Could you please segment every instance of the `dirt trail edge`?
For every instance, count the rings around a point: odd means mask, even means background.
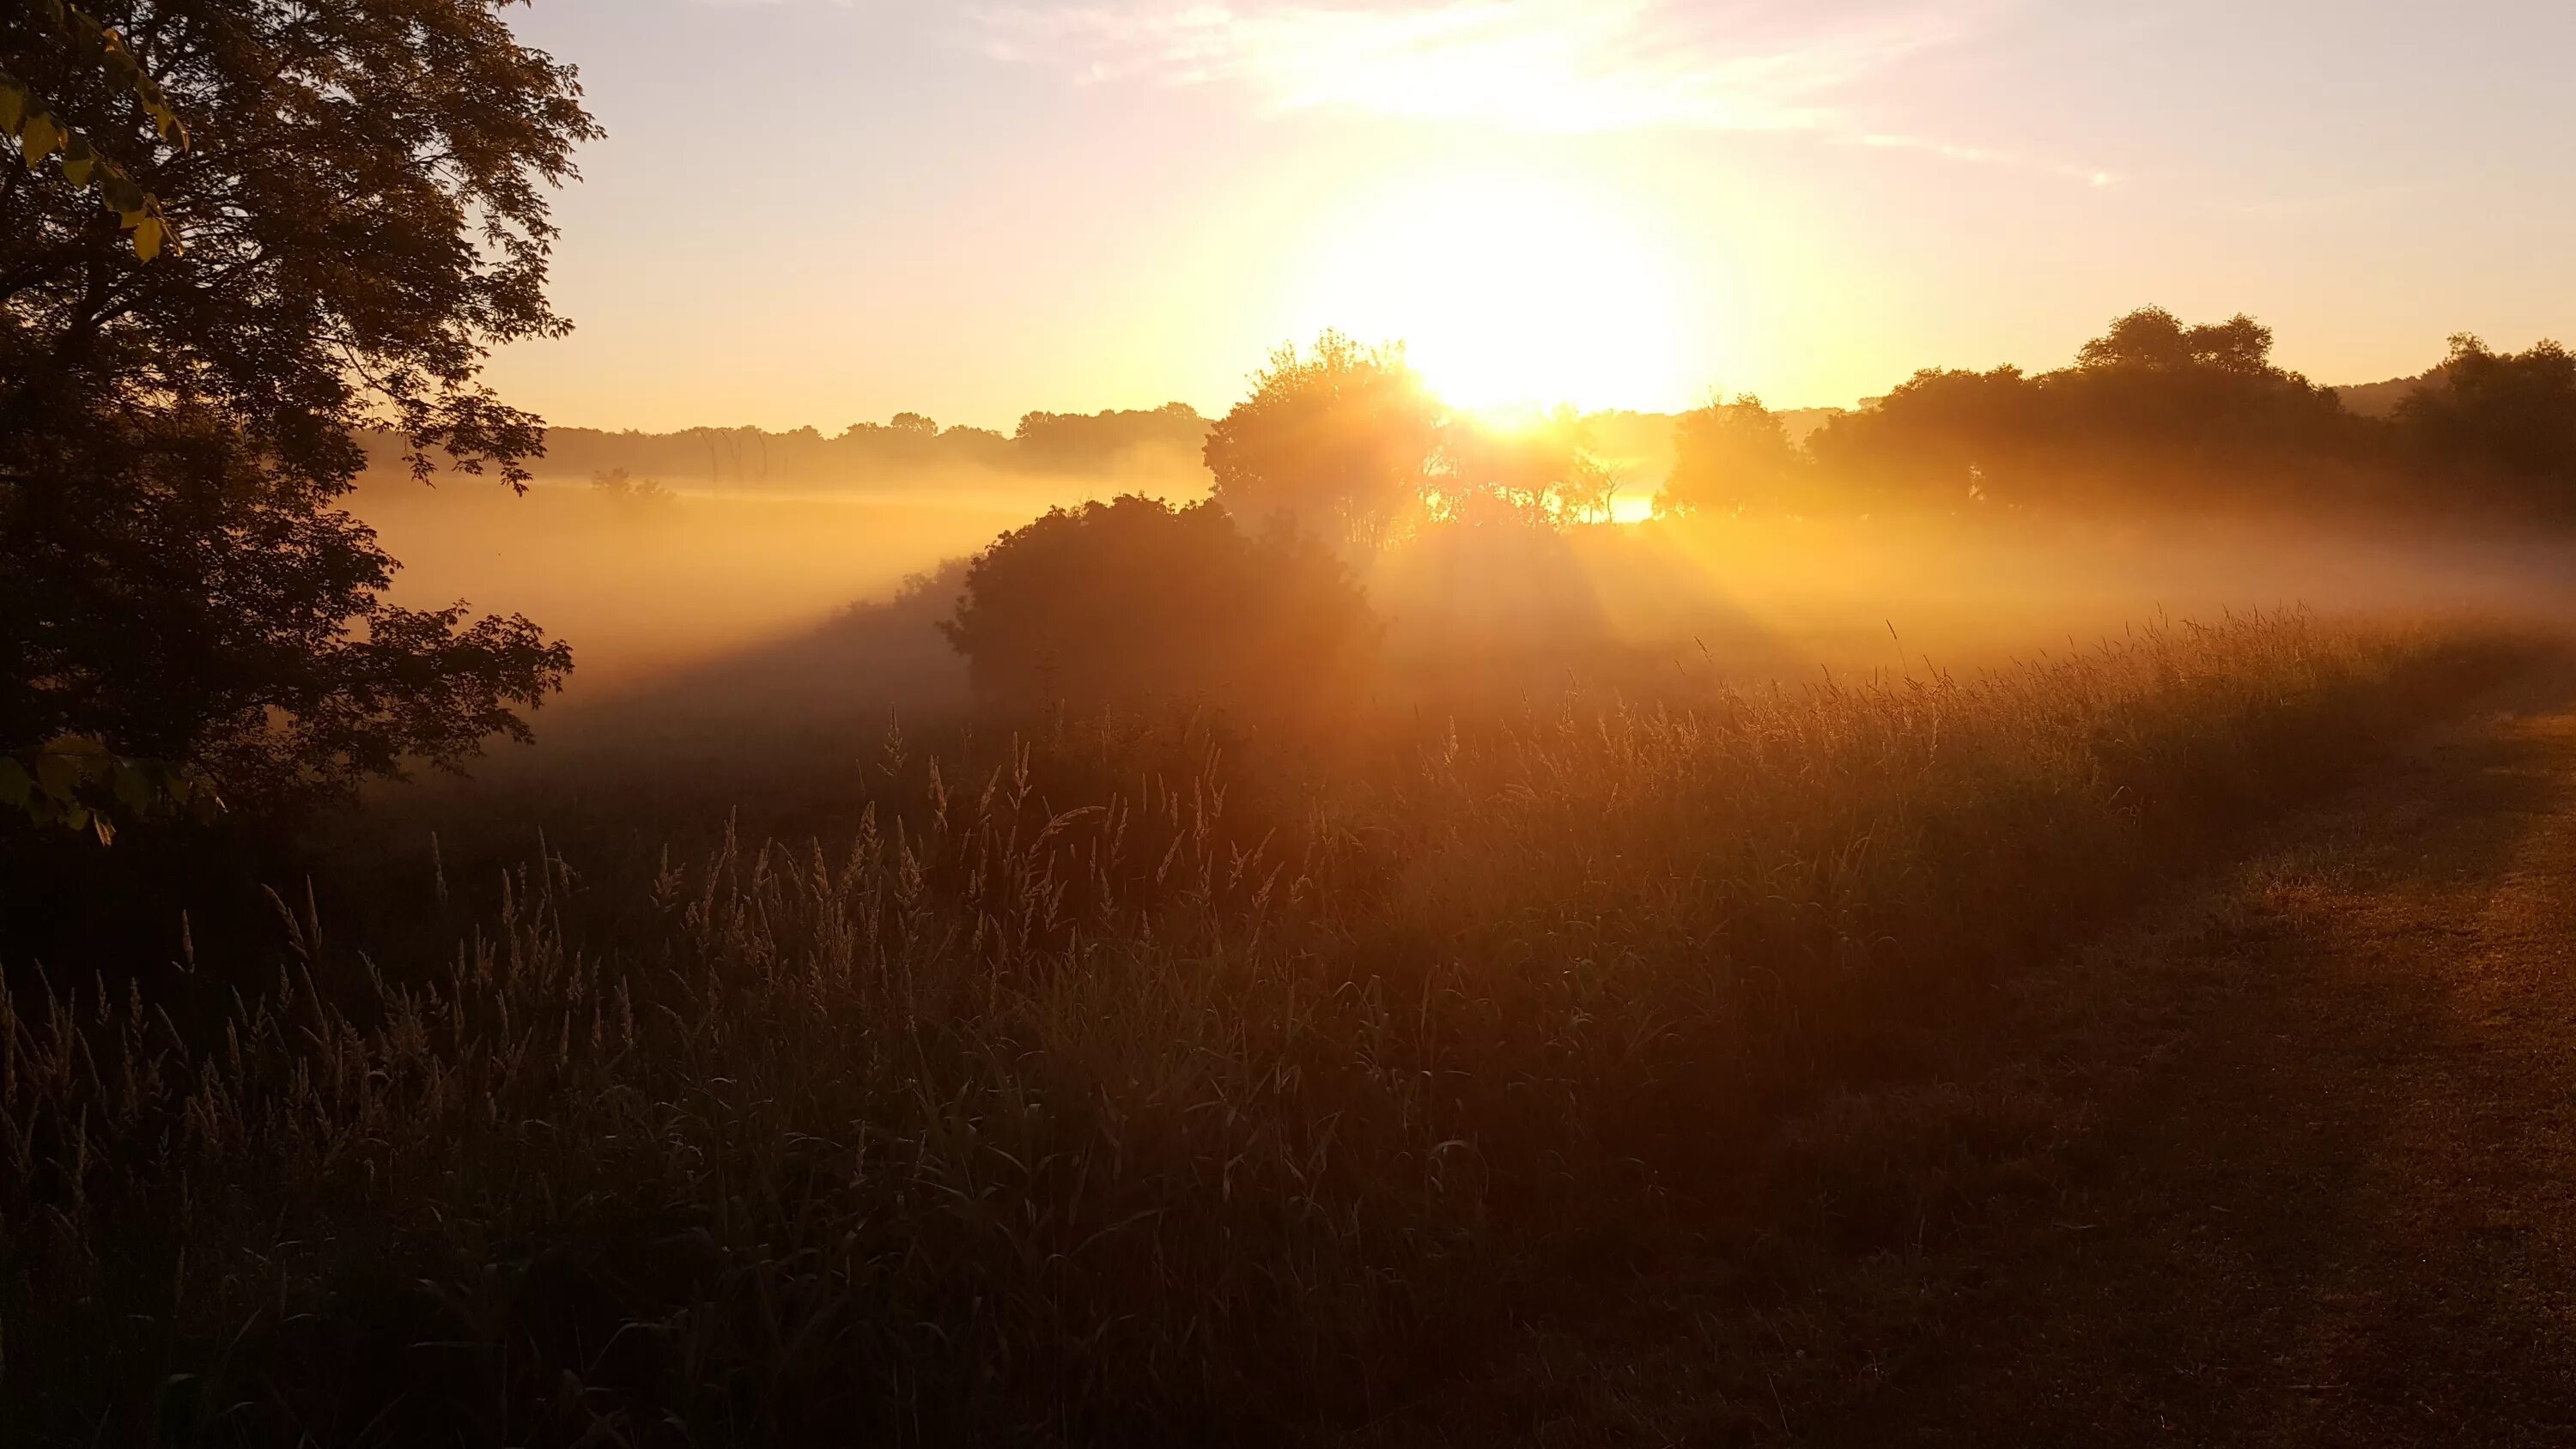
[[[1801,1126],[1820,1163],[1817,1221],[1640,1280],[1615,1338],[1532,1325],[1506,1379],[1412,1412],[1366,1439],[1402,1443],[1944,1445],[2576,1445],[2576,670],[2562,662],[2523,678],[2323,812],[2287,824],[2212,886],[2017,988],[2002,1025],[2020,1045],[1976,1079],[1856,1099]],[[1837,1199],[1835,1152],[1867,1154]]]

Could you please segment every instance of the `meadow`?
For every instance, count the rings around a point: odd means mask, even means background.
[[[0,1447],[1124,1445],[2559,1443],[2576,1418],[2570,938],[2576,861],[2576,359],[2563,334],[2563,44],[2537,0],[2304,26],[2037,7],[1578,5],[896,6],[477,0],[54,0],[0,7]],[[2278,309],[2180,315],[2129,288]]]
[[[2295,611],[2137,625],[2097,645],[1996,667],[1758,685],[1708,677],[1650,699],[1563,692],[1471,714],[1394,713],[1364,737],[1299,742],[1200,713],[1035,719],[1016,733],[914,727],[770,762],[782,792],[825,776],[848,808],[777,838],[701,816],[675,849],[642,838],[649,814],[547,840],[505,867],[448,846],[366,859],[376,885],[356,919],[336,919],[310,885],[271,894],[281,948],[229,944],[120,981],[55,960],[0,995],[0,1314],[13,1440],[193,1443],[1278,1442],[1351,1431],[1487,1364],[1510,1321],[1608,1293],[1677,1250],[1721,1260],[1811,1220],[1863,1243],[1902,1229],[1943,1186],[1920,1170],[1999,1128],[1843,1115],[1822,1159],[1781,1136],[1800,1106],[1956,1070],[2002,984],[2214,858],[2247,826],[2352,779],[2537,646],[2494,627],[2338,623]]]

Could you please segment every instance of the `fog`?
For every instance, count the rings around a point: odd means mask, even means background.
[[[2576,552],[2536,535],[2245,517],[2128,517],[2046,522],[1969,512],[1934,517],[1670,521],[1561,530],[1434,528],[1382,550],[1356,569],[1385,628],[1374,701],[1405,713],[1576,689],[1635,697],[1860,675],[1970,670],[2093,644],[2147,620],[2198,621],[2254,610],[2305,609],[2325,615],[2514,618],[2553,624],[2569,616]],[[829,733],[890,712],[953,714],[965,706],[965,671],[935,627],[957,598],[960,561],[1050,507],[1129,490],[1182,499],[1205,492],[1186,472],[1156,468],[1074,476],[971,474],[906,489],[674,490],[664,497],[617,498],[588,482],[544,476],[522,497],[486,480],[371,478],[354,503],[404,565],[393,597],[414,606],[468,599],[480,611],[525,613],[576,650],[572,685],[534,720],[543,743],[706,745],[711,738]]]
[[[659,679],[763,643],[804,633],[850,606],[890,596],[907,575],[974,552],[1051,505],[1102,494],[1100,479],[971,472],[897,489],[815,486],[767,491],[681,486],[641,497],[614,497],[586,479],[541,475],[522,496],[489,479],[447,476],[433,486],[384,473],[369,475],[350,505],[403,565],[388,596],[397,604],[425,608],[467,599],[478,613],[523,613],[575,647],[576,669],[561,704],[585,707],[609,703]],[[1167,476],[1148,473],[1137,482],[1169,493]]]

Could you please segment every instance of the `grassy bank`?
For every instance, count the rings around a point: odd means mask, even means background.
[[[2098,650],[1973,677],[1812,686],[1649,707],[1554,707],[1432,728],[1309,774],[1191,744],[1153,766],[1065,737],[969,769],[884,750],[882,804],[831,840],[751,842],[629,873],[551,854],[519,868],[488,912],[458,883],[448,966],[367,979],[347,947],[371,928],[281,902],[296,941],[267,991],[214,1021],[171,1017],[140,992],[56,985],[0,998],[0,1383],[11,1437],[271,1443],[711,1443],[1258,1438],[1365,1418],[1474,1358],[1482,1327],[1681,1222],[1758,1212],[1767,1120],[1820,1089],[1923,1071],[1974,1025],[1982,989],[2219,848],[2238,825],[2366,771],[2385,743],[2512,663],[2516,646],[2477,637],[2338,628],[2291,615],[2141,631]]]

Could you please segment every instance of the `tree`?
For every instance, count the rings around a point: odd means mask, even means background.
[[[1674,425],[1674,464],[1657,503],[1662,510],[1673,513],[1722,516],[1752,510],[1772,510],[1789,506],[1793,500],[1792,483],[1801,469],[1801,456],[1782,419],[1751,394],[1739,394],[1731,403],[1718,398],[1677,418]]]
[[[2272,362],[2272,330],[2242,313],[2218,324],[2187,325],[2167,310],[2148,306],[2125,314],[2080,349],[2074,364],[2033,378],[2010,366],[1986,372],[1925,369],[1880,401],[1831,421],[1807,441],[1824,477],[1864,501],[1955,508],[1983,501],[2016,508],[2097,509],[2140,505],[2311,504],[2322,494],[2359,485],[2366,435],[2328,391]]]
[[[1204,448],[1207,422],[1186,404],[1174,402],[1155,409],[1109,410],[1090,415],[1033,411],[1022,416],[1012,439],[1012,462],[1030,470],[1099,473],[1131,470],[1147,452],[1189,458]]]
[[[2075,366],[2041,377],[2051,464],[2045,486],[2071,500],[2110,503],[2308,502],[2300,495],[2339,472],[2360,440],[2333,394],[2272,362],[2273,330],[2241,313],[2217,324],[2186,325],[2165,309],[2148,306],[2124,315],[2080,350]],[[2021,495],[2038,496],[2037,479]]]
[[[1822,475],[1858,505],[1956,509],[1999,498],[2015,499],[2044,485],[2046,470],[2036,462],[2047,428],[2042,390],[2018,368],[2007,366],[1985,372],[1926,368],[1861,410],[1832,417],[1806,441]]]
[[[1212,500],[1176,508],[1158,500],[1127,495],[1057,510],[1000,538],[971,563],[954,618],[942,628],[968,664],[975,692],[986,703],[1012,709],[1061,702],[1081,707],[1132,706],[1158,700],[1207,700],[1265,715],[1310,717],[1342,701],[1360,684],[1378,638],[1378,623],[1346,569],[1320,541],[1277,522],[1249,536]]]
[[[1214,478],[1214,495],[1233,515],[1257,527],[1276,514],[1344,550],[1373,551],[1420,503],[1441,424],[1439,406],[1406,361],[1402,346],[1368,347],[1327,331],[1307,354],[1282,346],[1255,380],[1252,394],[1209,429],[1202,456]]]
[[[95,146],[87,134],[63,118],[35,87],[0,65],[0,133],[16,142],[25,163],[30,169],[55,156],[70,186],[92,190],[125,231],[138,258],[147,262],[175,246],[175,238],[154,196],[144,190],[118,160]],[[62,0],[31,0],[22,24],[44,31],[65,50],[75,75],[86,81],[93,73],[112,89],[131,95],[163,141],[184,150],[189,137],[183,120],[119,31]]]
[[[2475,335],[2463,334],[2451,337],[2446,362],[2399,404],[2397,422],[2417,464],[2427,471],[2450,474],[2466,471],[2508,494],[2511,502],[2563,513],[2576,506],[2576,354],[2548,339],[2519,354],[2497,353]]]
[[[592,476],[592,486],[596,495],[620,510],[632,512],[659,510],[674,501],[675,497],[671,489],[656,479],[636,479],[628,468],[595,470]]]
[[[2152,306],[2139,308],[2114,320],[2103,336],[2087,342],[2079,351],[2076,368],[2090,372],[2127,368],[2172,372],[2206,369],[2249,376],[2277,376],[2268,358],[2275,338],[2272,330],[2242,312],[2221,323],[2186,326],[2169,310]]]
[[[1589,426],[1569,405],[1522,419],[1491,420],[1455,414],[1442,423],[1428,515],[1433,522],[1464,522],[1480,526],[1505,523],[1544,527],[1565,523],[1606,521],[1615,485],[1609,470],[1594,457]]]
[[[491,345],[568,330],[546,302],[550,187],[573,177],[572,148],[597,134],[570,69],[516,42],[493,0],[318,7],[289,0],[102,0],[85,15],[119,36],[140,80],[193,125],[187,150],[136,89],[38,12],[0,17],[0,69],[148,195],[185,254],[148,259],[118,213],[38,173],[22,129],[0,156],[0,635],[22,647],[0,680],[0,753],[78,734],[117,752],[208,767],[236,800],[309,798],[417,758],[453,766],[494,732],[525,737],[519,712],[560,686],[571,656],[523,618],[395,608],[381,598],[396,565],[339,503],[365,463],[355,430],[373,422],[393,429],[417,478],[447,464],[523,487],[543,429],[476,381]]]

